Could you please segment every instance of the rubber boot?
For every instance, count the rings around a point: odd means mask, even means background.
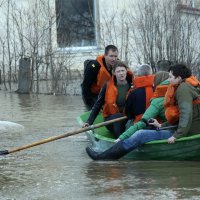
[[[120,158],[129,152],[125,150],[122,144],[122,142],[119,142],[117,143],[107,150],[101,153],[95,152],[92,148],[88,147],[86,149],[87,154],[94,160],[115,160]]]

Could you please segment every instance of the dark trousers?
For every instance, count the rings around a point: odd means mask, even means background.
[[[92,97],[88,99],[87,97],[86,99],[84,95],[82,95],[82,98],[85,105],[88,111],[91,110],[97,100],[98,96],[99,95],[95,95],[91,96]]]
[[[115,138],[118,138],[125,130],[125,126],[127,122],[127,120],[121,120],[123,121],[116,122],[106,126],[111,133],[113,134]],[[118,118],[125,116],[121,113],[117,113],[115,114],[105,118],[105,121],[107,121]]]

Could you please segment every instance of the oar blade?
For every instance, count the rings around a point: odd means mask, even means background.
[[[9,151],[8,150],[4,150],[0,151],[0,157],[1,155],[5,155],[9,154]]]

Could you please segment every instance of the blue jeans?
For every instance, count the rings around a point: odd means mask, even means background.
[[[173,135],[174,131],[175,130],[159,130],[161,131],[153,130],[140,130],[136,132],[133,135],[126,139],[122,141],[122,144],[125,150],[130,151],[131,151],[136,148],[147,142],[153,141],[154,140],[158,140],[167,139]]]

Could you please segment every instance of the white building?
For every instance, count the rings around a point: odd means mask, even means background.
[[[108,0],[8,0],[6,1],[0,0],[0,57],[1,69],[4,73],[12,71],[16,73],[19,58],[24,57],[30,57],[32,62],[31,66],[33,79],[39,79],[44,77],[44,74],[50,74],[52,79],[65,71],[73,69],[83,70],[83,61],[86,59],[94,59],[99,53],[103,53],[104,47],[109,44],[113,44],[117,46],[120,53],[119,58],[129,63],[129,66],[134,67],[138,63],[142,63],[147,62],[152,64],[162,59],[170,59],[174,61],[186,61],[187,64],[200,65],[198,49],[200,49],[199,39],[200,33],[199,21],[200,11],[200,0]]]

